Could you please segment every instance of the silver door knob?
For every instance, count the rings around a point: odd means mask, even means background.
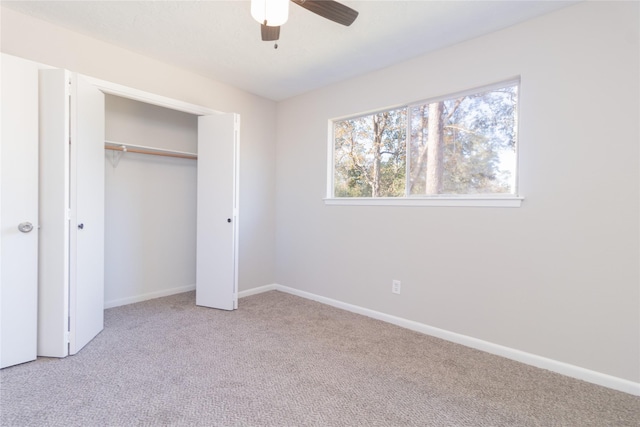
[[[23,233],[28,233],[32,231],[33,229],[33,225],[29,222],[23,222],[18,225],[18,230]]]

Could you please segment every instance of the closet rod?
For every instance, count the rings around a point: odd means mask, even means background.
[[[193,153],[171,150],[162,149],[151,147],[129,144],[120,143],[111,141],[105,141],[105,149],[116,151],[136,153],[180,158],[191,159],[197,159],[197,154]]]

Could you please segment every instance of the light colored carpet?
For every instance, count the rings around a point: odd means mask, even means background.
[[[45,358],[1,371],[1,426],[470,426],[640,426],[640,398],[579,381],[280,292],[274,291],[241,299],[239,311],[228,312],[196,307],[193,292],[105,310],[105,330],[77,355],[63,359]]]

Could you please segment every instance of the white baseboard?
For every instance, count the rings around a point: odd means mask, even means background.
[[[595,384],[637,396],[640,396],[640,383],[635,382],[533,354],[489,342],[402,318],[325,297],[277,284],[271,284],[238,293],[240,298],[272,290],[276,290],[301,297],[399,326],[421,333],[439,338],[523,363]]]
[[[192,291],[196,289],[196,284],[172,288],[164,290],[147,293],[125,298],[115,299],[116,300],[105,301],[104,308],[106,309],[120,306],[135,303],[166,296]]]
[[[272,285],[266,285],[239,292],[238,294],[238,298],[241,298],[261,293],[269,291],[276,290],[278,285],[274,284],[270,284]]]

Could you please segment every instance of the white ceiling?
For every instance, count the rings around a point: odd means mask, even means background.
[[[341,1],[360,13],[353,25],[345,27],[322,18],[292,3],[288,22],[282,26],[278,49],[274,49],[274,43],[261,41],[259,24],[251,18],[249,0],[201,1],[3,1],[4,6],[153,58],[188,69],[197,73],[273,100],[280,100],[378,69],[465,40],[498,30],[563,7],[576,1],[479,1],[384,0],[372,1]]]

